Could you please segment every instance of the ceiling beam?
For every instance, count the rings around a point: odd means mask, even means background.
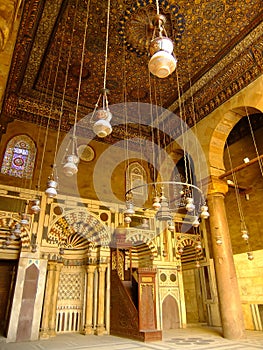
[[[222,179],[247,167],[257,162],[261,162],[262,158],[263,160],[263,155],[259,155],[261,156],[254,158],[248,162],[246,163],[244,163],[228,171],[227,171],[223,174],[219,176],[219,179]]]

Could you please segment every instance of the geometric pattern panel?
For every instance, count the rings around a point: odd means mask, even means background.
[[[82,328],[83,303],[84,299],[85,281],[85,272],[83,268],[79,266],[63,266],[62,270],[60,274],[58,293],[56,312],[56,332],[58,333],[79,332]]]
[[[81,299],[81,292],[83,284],[82,285],[83,281],[82,280],[83,274],[79,273],[61,273],[60,277],[59,286],[58,296],[58,300],[76,300],[80,301]]]

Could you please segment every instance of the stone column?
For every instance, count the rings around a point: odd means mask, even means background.
[[[50,315],[49,322],[49,332],[50,336],[55,336],[56,334],[56,316],[57,300],[59,283],[60,273],[63,266],[63,264],[58,262],[55,264],[54,275],[54,281],[52,290],[51,301]]]
[[[229,229],[226,214],[224,199],[225,193],[227,192],[228,188],[227,184],[220,180],[212,179],[208,192],[208,204],[210,215],[210,224],[213,256],[215,268],[219,301],[219,305],[223,332],[223,336],[228,339],[241,339],[244,335],[244,323],[241,303],[233,255]]]
[[[88,265],[87,268],[87,278],[86,299],[86,308],[85,319],[85,323],[83,331],[83,334],[92,334],[94,333],[93,324],[93,305],[94,285],[94,272],[97,266],[93,265]]]
[[[101,265],[98,267],[99,277],[99,281],[98,300],[98,313],[96,329],[96,334],[99,335],[103,334],[105,330],[105,273],[107,265]]]
[[[51,302],[53,290],[53,284],[55,269],[56,263],[54,262],[48,262],[47,273],[47,278],[45,292],[42,321],[40,334],[40,338],[49,338],[49,318],[51,307]]]

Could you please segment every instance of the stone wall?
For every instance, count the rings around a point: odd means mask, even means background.
[[[247,259],[246,254],[238,254],[234,256],[235,263],[239,286],[244,317],[246,329],[255,330],[263,330],[263,317],[262,313],[263,299],[263,282],[262,278],[263,274],[263,250],[258,250],[254,252],[254,260],[250,261]]]

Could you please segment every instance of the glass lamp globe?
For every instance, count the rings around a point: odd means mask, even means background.
[[[13,232],[17,238],[18,237],[19,237],[21,233],[21,227],[19,223],[17,223],[16,225],[15,223],[15,228]]]
[[[195,226],[196,228],[199,227],[200,223],[197,216],[196,218],[195,216],[195,218],[192,224],[194,228]]]
[[[202,249],[202,245],[201,241],[197,240],[199,241],[196,241],[195,249],[197,250],[201,250]]]
[[[131,217],[126,215],[124,219],[125,224],[130,224],[132,220],[133,219],[129,218]]]
[[[248,260],[253,260],[254,258],[253,253],[251,252],[247,252]]]
[[[20,222],[21,225],[24,226],[29,224],[28,218],[26,214],[22,214],[22,218]]]
[[[53,180],[49,180],[47,184],[47,189],[45,190],[45,194],[46,194],[48,198],[52,198],[56,197],[57,193],[56,189],[57,185],[57,182]]]
[[[31,209],[34,214],[38,214],[40,212],[40,208],[39,203],[40,205],[40,200],[36,199],[35,201],[34,199],[33,206],[32,204]]]
[[[110,120],[112,119],[112,115],[110,111],[106,109],[99,109],[96,113],[96,118],[98,119],[95,123],[93,127],[93,130],[96,135],[101,138],[108,136],[112,131],[112,126],[111,128]]]
[[[196,261],[196,267],[199,268],[200,268],[200,265],[199,261]]]
[[[223,241],[222,243],[222,238],[221,237],[217,237],[216,240],[216,244],[218,245],[222,245]]]
[[[177,61],[173,55],[164,51],[159,51],[152,56],[149,62],[148,67],[151,73],[159,78],[165,78],[169,76],[176,69]]]
[[[159,210],[161,206],[160,199],[157,195],[156,197],[154,197],[152,206],[154,210],[158,211]]]
[[[74,155],[70,155],[66,157],[66,162],[64,166],[63,167],[63,171],[66,176],[72,176],[78,172],[78,168],[76,164],[78,163],[78,157]]]
[[[93,129],[94,132],[98,137],[103,138],[107,136],[112,132],[112,128],[110,122],[106,120],[100,119],[102,120],[99,120],[94,124]]]
[[[193,198],[189,197],[187,198],[186,199],[186,207],[185,205],[186,210],[190,212],[194,211],[195,207],[195,205],[193,203]]]
[[[134,207],[132,202],[126,202],[126,209],[124,210],[124,214],[127,215],[133,215],[135,214]]]
[[[249,239],[249,235],[247,230],[242,230],[241,233],[242,233],[242,237],[244,240],[248,240]]]
[[[171,39],[167,37],[157,37],[151,41],[149,49],[151,56],[152,56],[149,62],[148,67],[151,73],[156,76],[160,78],[165,78],[175,71],[177,65],[177,61],[173,54],[173,49],[174,45]]]
[[[201,215],[200,213],[201,218],[206,219],[207,219],[210,215],[208,211],[208,207],[206,205],[202,205],[204,206],[201,206]]]
[[[168,224],[168,230],[172,232],[175,230],[175,226],[173,221],[170,221]]]

